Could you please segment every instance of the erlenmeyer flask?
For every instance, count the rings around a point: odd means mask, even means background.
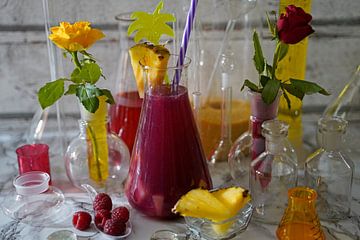
[[[322,117],[330,117],[335,116],[340,117],[347,120],[349,123],[344,140],[345,142],[344,146],[346,152],[353,161],[355,166],[354,177],[358,179],[360,178],[360,150],[358,146],[354,140],[359,138],[359,125],[358,120],[360,116],[360,108],[359,110],[360,102],[360,65],[359,65],[349,81],[342,90],[339,95],[334,98],[327,107],[324,112]],[[321,145],[321,135],[319,131],[317,133],[317,140],[319,145]]]
[[[119,61],[117,66],[115,91],[114,92],[116,105],[110,105],[109,112],[110,121],[109,126],[111,131],[119,135],[127,145],[131,154],[135,138],[136,132],[138,125],[141,110],[142,100],[139,95],[131,65],[130,58],[128,51],[134,44],[133,38],[127,35],[127,30],[129,26],[133,21],[130,17],[131,13],[123,13],[116,16],[115,18],[118,22],[120,37]]]
[[[317,197],[317,193],[312,189],[305,187],[296,187],[288,190],[288,206],[277,229],[276,233],[278,240],[285,240],[289,239],[294,240],[301,240],[305,239],[310,240],[321,240],[325,239],[325,237],[320,224],[315,207],[315,202]]]

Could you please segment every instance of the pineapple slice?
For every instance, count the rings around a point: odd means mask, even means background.
[[[172,211],[176,213],[180,213],[182,216],[186,216],[198,218],[206,218],[216,222],[226,220],[230,214],[230,212],[223,203],[222,203],[207,190],[201,189],[194,189],[189,192],[185,195],[181,197],[181,198],[176,204]]]
[[[230,213],[232,217],[236,215],[239,211],[241,209],[251,200],[251,197],[248,190],[243,189],[239,187],[229,187],[231,188],[221,189],[211,193],[214,196],[225,205],[230,212]],[[226,223],[220,224],[213,224],[212,227],[215,232],[219,235],[223,235],[227,233],[228,229],[232,226],[233,222],[234,221],[231,221]]]
[[[154,45],[150,43],[140,43],[130,48],[129,52],[132,66],[136,81],[139,94],[142,99],[144,95],[144,74],[142,66],[140,64],[152,67],[148,70],[149,82],[150,85],[155,86],[162,83],[166,74],[167,65],[170,55],[170,53],[168,49],[161,45]]]
[[[210,193],[208,190],[198,189],[192,190],[185,195],[178,201],[173,209],[173,212],[179,213],[183,216],[187,216],[199,218],[205,218],[213,221],[212,227],[215,233],[219,235],[224,235],[233,224],[235,220],[223,223],[219,223],[235,216],[251,199],[250,195],[248,191],[239,187],[231,187],[229,188],[221,189]]]

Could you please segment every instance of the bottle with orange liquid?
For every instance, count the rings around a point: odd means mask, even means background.
[[[139,96],[131,66],[128,50],[135,43],[127,35],[128,26],[134,21],[130,17],[130,13],[124,13],[116,16],[116,18],[119,22],[120,42],[120,56],[117,68],[115,92],[114,96],[116,104],[110,106],[109,111],[109,130],[119,135],[124,141],[128,147],[131,154],[138,125],[141,110],[142,100]]]
[[[317,194],[315,190],[305,187],[296,187],[288,190],[288,206],[277,229],[276,233],[278,240],[303,240],[305,239],[310,240],[324,240],[325,237],[320,224],[315,207],[315,203],[317,196]]]

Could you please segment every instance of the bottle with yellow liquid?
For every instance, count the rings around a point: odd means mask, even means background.
[[[74,186],[81,188],[81,184],[89,184],[93,186],[98,190],[109,192],[122,192],[122,183],[125,179],[128,173],[130,156],[129,151],[126,145],[116,134],[108,133],[107,128],[107,107],[104,99],[100,98],[100,104],[98,110],[93,114],[88,112],[81,106],[81,114],[82,120],[79,121],[80,133],[78,137],[72,140],[67,149],[65,156],[65,164],[68,177]]]
[[[289,139],[296,150],[298,157],[300,170],[304,168],[304,161],[306,154],[303,150],[302,139],[303,134],[302,129],[302,102],[297,98],[289,94],[288,93],[291,103],[291,109],[288,108],[285,98],[282,96],[280,100],[278,118],[290,124],[289,133]],[[296,79],[305,79],[306,71],[306,58],[307,54],[308,38],[305,38],[299,43],[289,46],[287,54],[282,61],[280,61],[277,67],[276,76],[283,81],[287,81],[291,78]],[[294,5],[303,8],[306,13],[311,13],[311,0],[280,0],[279,7],[279,15],[285,12],[285,8],[289,5]]]

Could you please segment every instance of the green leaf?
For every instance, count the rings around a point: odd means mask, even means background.
[[[64,81],[67,79],[57,79],[57,80],[47,83],[41,88],[40,89],[38,93],[38,100],[43,110],[44,109],[53,104],[59,99],[63,96],[64,90]]]
[[[242,85],[241,90],[241,91],[243,90],[245,86],[252,90],[252,91],[259,92],[258,86],[247,79],[244,81],[243,87]]]
[[[282,84],[281,83],[281,88],[283,91],[283,95],[287,103],[288,109],[291,109],[291,102],[289,96],[287,94],[285,89],[284,89]]]
[[[98,109],[99,105],[99,101],[98,96],[102,95],[101,90],[96,87],[92,85],[86,84],[88,85],[79,85],[76,90],[76,95],[87,111],[93,113]]]
[[[260,78],[260,82],[263,87],[265,87],[266,84],[270,78],[267,76],[261,75]]]
[[[101,75],[101,68],[95,63],[85,63],[80,72],[79,77],[83,79],[86,82],[91,84],[95,84],[99,79]]]
[[[304,94],[309,95],[316,93],[319,93],[325,95],[331,95],[326,90],[317,84],[312,82],[306,81],[304,80],[290,79],[291,84],[297,89],[298,89],[304,93]]]
[[[67,91],[63,94],[66,95],[76,94],[76,90],[78,86],[77,84],[70,84]]]
[[[106,102],[110,104],[114,104],[115,102],[115,101],[110,91],[106,89],[100,89],[101,95],[103,95],[107,97],[107,98]]]
[[[253,59],[254,61],[255,66],[259,74],[263,73],[264,69],[265,61],[263,55],[262,50],[257,32],[255,30],[253,34],[253,38],[254,50],[255,50]]]
[[[296,85],[290,84],[281,83],[282,88],[286,89],[286,91],[290,93],[292,95],[300,99],[301,100],[302,100],[304,96],[304,92],[300,89],[295,86]]]
[[[70,78],[72,82],[77,83],[82,83],[82,80],[80,76],[79,77],[80,73],[80,69],[79,68],[75,68],[71,74]]]
[[[267,12],[266,13],[266,18],[268,27],[274,39],[275,38],[276,38],[277,33],[276,32],[276,27],[275,23],[271,21],[269,16]]]
[[[272,66],[266,63],[265,62],[265,67],[264,74],[269,77],[270,77],[272,73],[272,68],[273,70]]]
[[[269,78],[266,85],[264,87],[262,91],[262,98],[265,103],[270,104],[274,101],[278,94],[278,93],[280,86],[280,81],[273,79]]]
[[[278,58],[278,62],[280,62],[286,55],[288,51],[289,46],[287,46],[289,45],[282,42],[281,42],[277,45],[279,46],[277,58]]]

